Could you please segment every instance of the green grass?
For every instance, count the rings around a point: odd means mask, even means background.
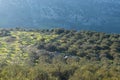
[[[10,32],[11,36],[4,37],[0,37],[0,61],[6,61],[8,63],[15,63],[13,62],[18,63],[16,62],[20,63],[24,63],[23,59],[24,60],[26,60],[28,55],[30,54],[28,52],[24,50],[25,48],[30,46],[33,45],[38,42],[43,38],[45,39],[45,42],[49,42],[50,40],[55,38],[56,36],[57,38],[57,35],[53,35],[43,34],[36,32],[29,31],[31,32],[25,31],[12,31]],[[12,40],[10,39],[14,37],[14,38],[16,39]]]

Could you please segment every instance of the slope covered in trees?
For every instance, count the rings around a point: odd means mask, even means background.
[[[79,31],[71,30],[59,29],[55,29],[47,30],[49,29],[39,30],[30,30],[15,28],[17,29],[0,29],[0,79],[3,80],[119,80],[120,78],[119,73],[120,75],[120,34],[111,34],[99,32],[87,31]]]

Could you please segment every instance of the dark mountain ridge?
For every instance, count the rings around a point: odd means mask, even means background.
[[[92,0],[68,0],[70,1],[60,0],[61,1],[55,0],[50,1],[48,0],[18,0],[10,0],[4,1],[6,0],[0,0],[0,27],[21,27],[19,26],[30,28],[48,28],[63,27],[69,29],[77,29],[94,30],[99,31],[110,32],[119,33],[120,21],[120,11],[119,9],[120,5],[120,1],[118,0],[113,1],[113,0]]]

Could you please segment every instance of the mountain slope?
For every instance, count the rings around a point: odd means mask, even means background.
[[[0,26],[3,27],[15,27],[20,26],[25,27],[42,28],[61,27],[73,29],[89,29],[101,31],[112,32],[119,32],[120,20],[120,11],[119,9],[120,5],[120,1],[118,0],[112,1],[114,0],[100,0],[102,1],[96,0],[75,0],[68,0],[70,1],[60,0],[61,1],[55,0],[50,1],[48,0],[24,0],[10,0],[4,1],[6,0],[0,0]],[[109,27],[109,31],[108,29]]]
[[[14,63],[23,64],[29,61],[32,63],[33,62],[40,59],[40,57],[45,55],[50,57],[52,58],[56,56],[54,55],[59,55],[75,56],[81,58],[85,58],[89,60],[97,61],[101,61],[105,59],[110,60],[115,60],[119,59],[120,55],[120,35],[118,34],[110,34],[94,32],[86,31],[79,31],[59,29],[45,30],[30,30],[10,29],[12,30],[1,29],[0,32],[0,60],[1,64],[0,65],[3,63]]]
[[[120,75],[119,77],[120,71],[120,34],[109,34],[97,32],[85,31],[66,30],[64,29],[55,29],[47,30],[49,29],[39,30],[34,30],[22,29],[16,28],[18,29],[0,29],[0,79],[3,80],[81,80],[79,79],[86,80],[116,80],[120,80]]]

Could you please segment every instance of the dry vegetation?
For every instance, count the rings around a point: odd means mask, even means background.
[[[96,32],[86,31],[79,31],[60,29],[56,29],[46,30],[48,29],[42,30],[30,30],[15,28],[17,29],[1,29],[0,32],[0,80],[120,80],[120,34],[112,34]]]

